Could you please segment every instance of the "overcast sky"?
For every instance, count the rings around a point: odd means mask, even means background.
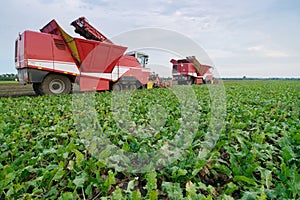
[[[222,77],[300,77],[300,0],[254,0],[250,1],[232,0],[190,0],[186,1],[160,0],[134,0],[128,1],[118,0],[10,0],[2,4],[0,11],[1,15],[0,28],[1,39],[0,73],[16,73],[14,66],[14,42],[19,32],[26,30],[38,30],[52,19],[56,19],[67,32],[74,36],[73,29],[69,23],[81,16],[85,16],[91,23],[108,37],[112,37],[124,32],[147,27],[162,28],[175,31],[188,37],[202,47],[208,55]]]

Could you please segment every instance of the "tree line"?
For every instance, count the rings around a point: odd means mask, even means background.
[[[0,81],[15,81],[17,79],[17,75],[12,73],[8,74],[9,73],[5,74],[0,74]]]

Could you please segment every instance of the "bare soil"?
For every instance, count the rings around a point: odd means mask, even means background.
[[[9,82],[5,82],[1,83],[0,81],[0,98],[3,97],[12,97],[29,96],[36,96],[36,95],[33,89],[31,84],[25,85],[23,85],[17,82],[7,83]]]

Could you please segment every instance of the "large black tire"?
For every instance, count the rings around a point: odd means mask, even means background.
[[[131,90],[136,90],[138,87],[136,83],[131,83],[130,85],[129,83],[128,89]]]
[[[192,85],[192,80],[188,80],[186,83],[186,85]]]
[[[69,78],[63,75],[55,74],[51,74],[47,76],[46,76],[42,82],[39,90],[41,94],[67,94],[71,93],[72,89],[72,84]]]
[[[115,83],[112,88],[113,91],[121,91],[122,89],[122,85],[118,83]]]
[[[39,83],[33,83],[33,89],[36,94],[37,95],[41,95],[42,94],[41,91],[41,84]]]

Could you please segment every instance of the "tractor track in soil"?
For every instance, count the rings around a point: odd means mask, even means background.
[[[23,85],[17,82],[13,82],[9,83],[6,82],[2,83],[0,81],[0,98],[6,98],[11,97],[15,98],[25,96],[30,96],[32,97],[37,96],[33,90],[32,85]]]
[[[16,82],[1,82],[0,80],[0,98],[10,98],[8,97],[16,98],[24,96],[35,97],[39,96],[37,95],[36,95],[33,89],[32,84],[24,85],[20,83]],[[71,93],[80,93],[79,88],[79,86],[75,84],[73,84],[73,92]]]

